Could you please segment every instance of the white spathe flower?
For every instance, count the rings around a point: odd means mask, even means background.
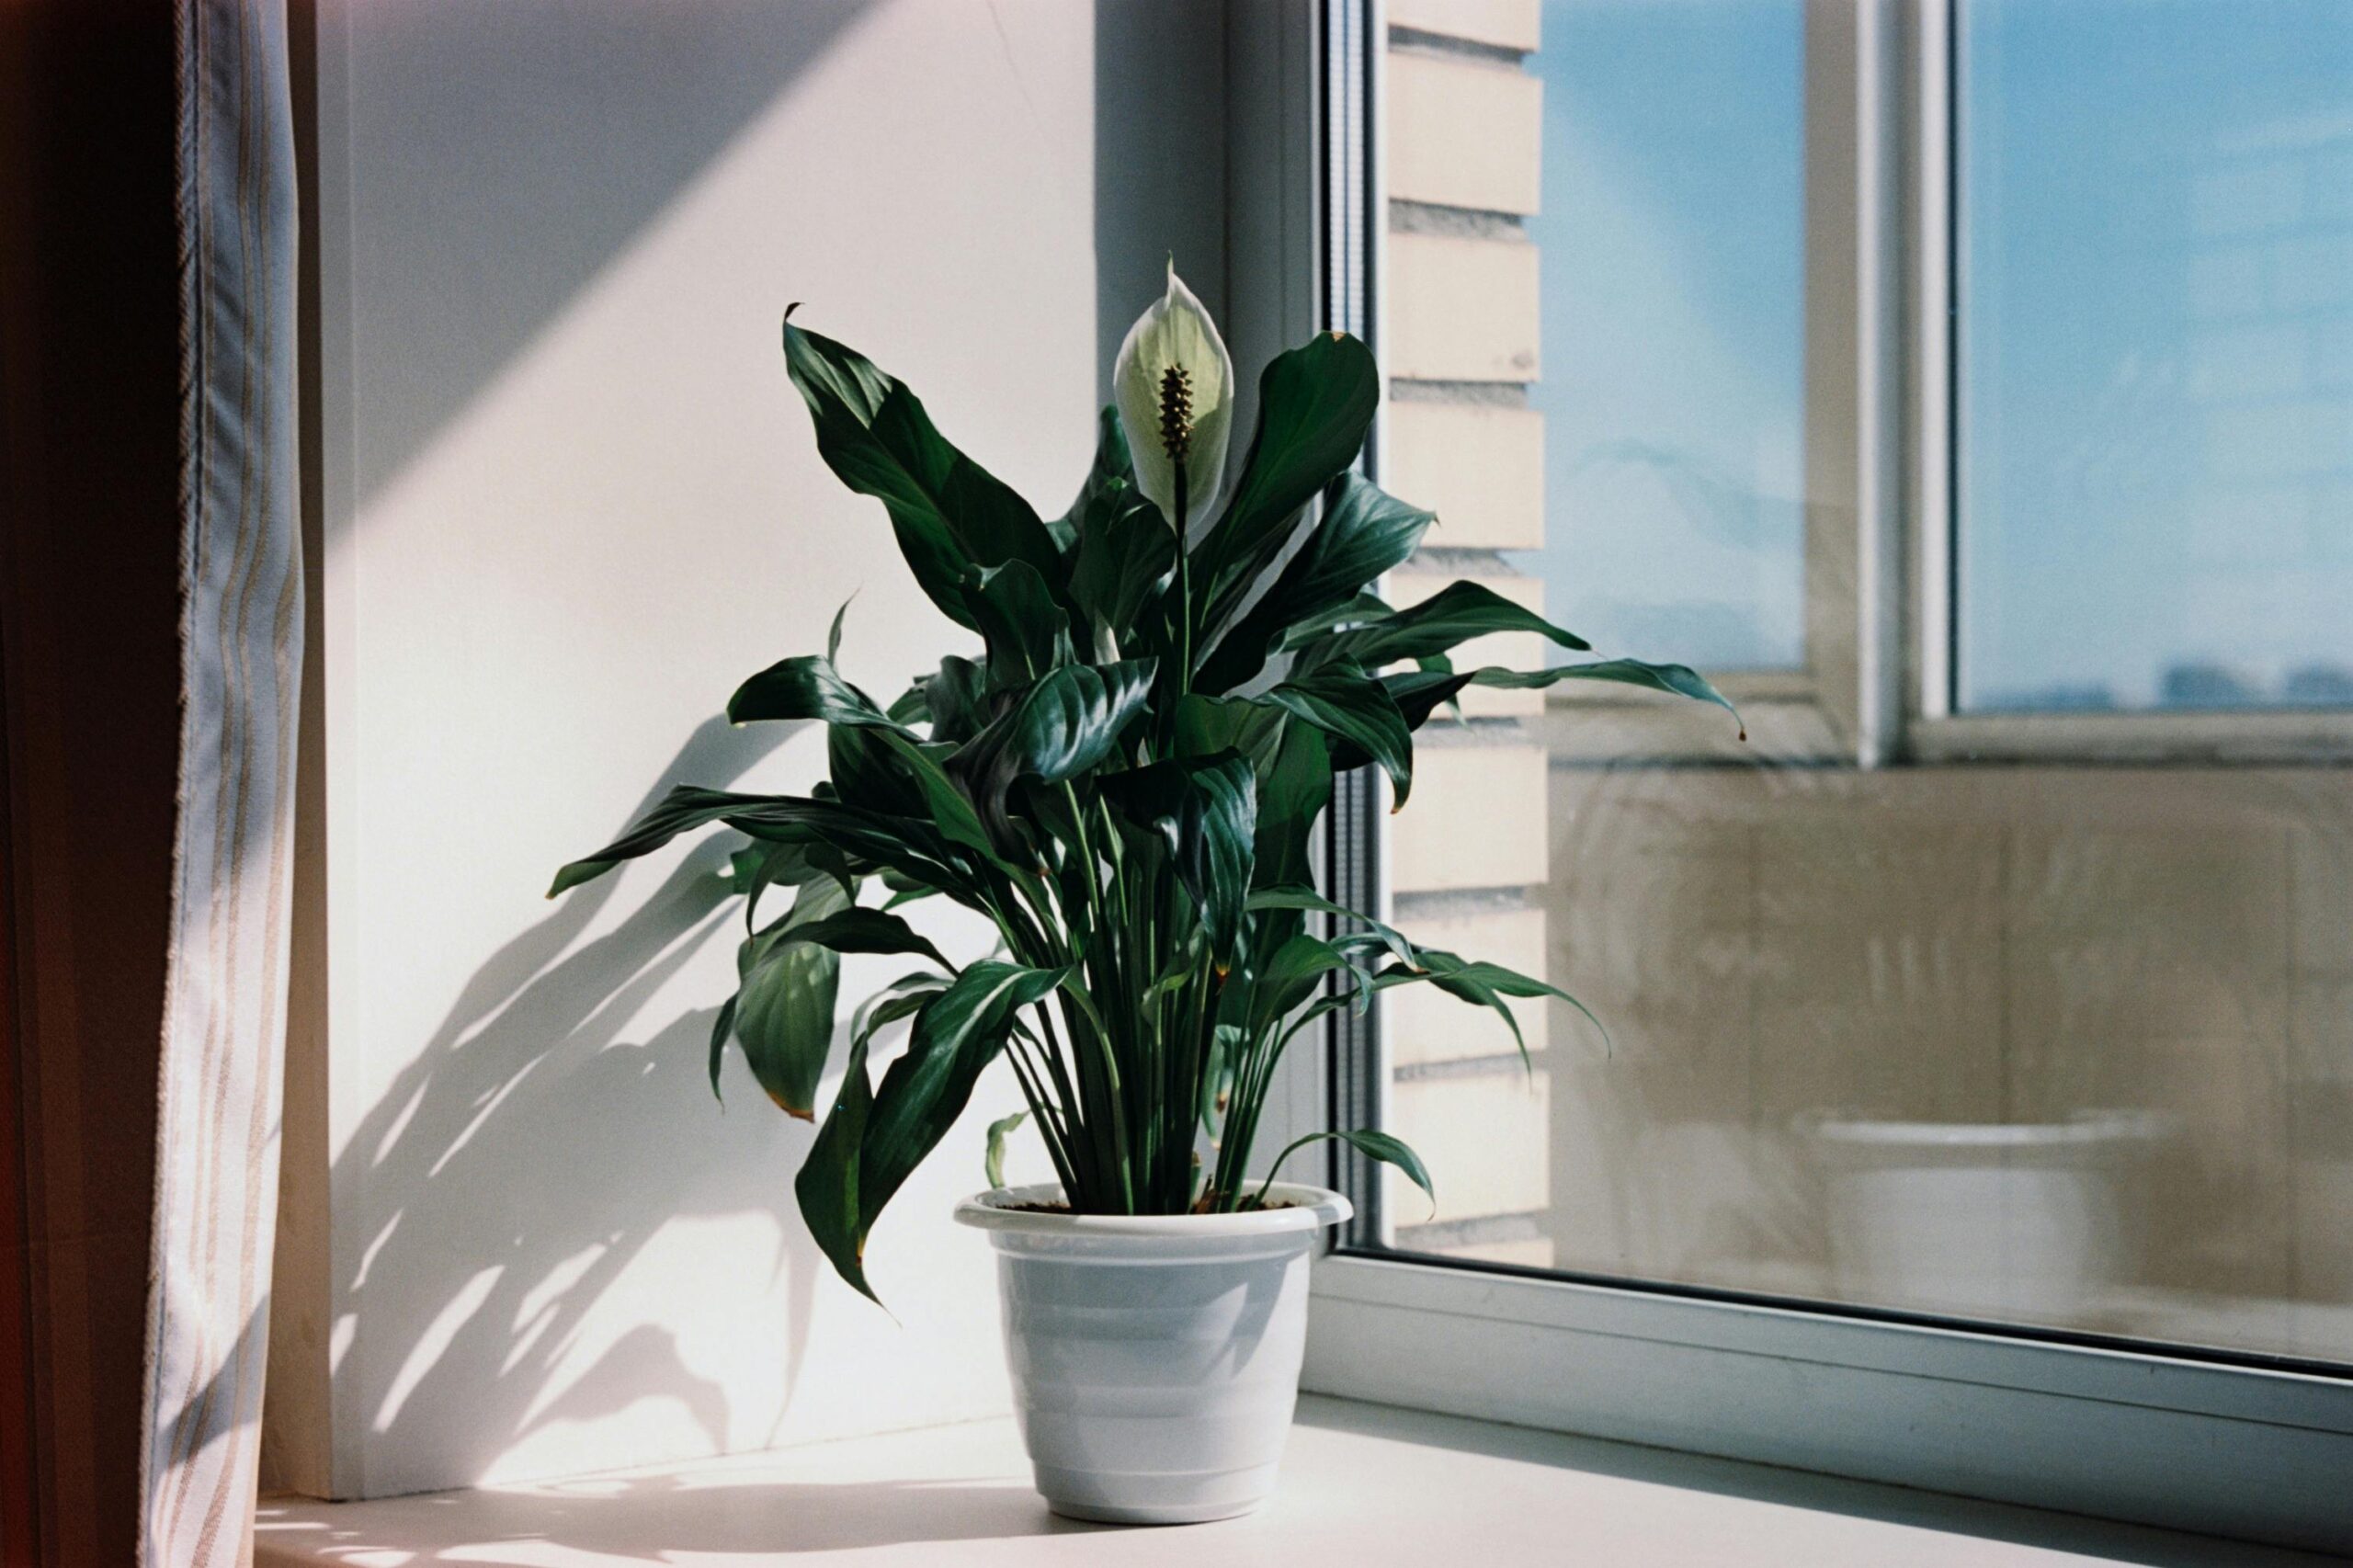
[[[1217,499],[1228,444],[1234,395],[1233,364],[1209,312],[1176,276],[1171,261],[1165,295],[1139,316],[1123,342],[1113,371],[1114,397],[1141,491],[1175,522],[1176,475],[1181,465],[1185,479],[1187,528],[1207,516]]]

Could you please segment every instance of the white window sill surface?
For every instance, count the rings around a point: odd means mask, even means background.
[[[1808,1568],[1999,1568],[2118,1562],[2245,1568],[2324,1562],[2302,1554],[1660,1450],[1311,1396],[1302,1398],[1279,1497],[1256,1517],[1189,1528],[1126,1529],[1083,1525],[1051,1517],[1030,1488],[1017,1432],[1007,1419],[816,1445],[650,1471],[340,1505],[265,1498],[256,1523],[256,1568],[402,1568],[430,1563],[509,1564],[516,1568],[615,1568],[630,1564],[748,1564],[789,1558],[875,1565],[1268,1565],[1592,1564],[1620,1568],[1803,1564]]]

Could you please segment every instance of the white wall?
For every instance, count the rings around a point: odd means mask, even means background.
[[[797,790],[823,769],[821,735],[729,730],[712,717],[743,675],[818,645],[835,607],[853,594],[844,665],[886,700],[956,640],[909,584],[878,504],[847,494],[821,465],[778,347],[783,305],[909,381],[949,436],[1049,512],[1061,509],[1085,465],[1105,360],[1169,251],[1214,305],[1223,285],[1222,10],[1206,6],[901,0],[870,6],[566,0],[317,1],[318,576],[306,871],[267,1445],[279,1483],[343,1497],[592,1470],[981,1415],[1006,1405],[990,1257],[946,1212],[980,1177],[980,1121],[1014,1103],[1009,1080],[986,1083],[972,1119],[900,1197],[875,1233],[869,1267],[897,1323],[834,1280],[792,1210],[790,1182],[811,1130],[776,1115],[733,1061],[723,1113],[703,1080],[709,1020],[732,984],[733,938],[710,874],[719,846],[662,855],[550,905],[539,897],[555,866],[606,841],[670,781]],[[852,965],[844,1008],[895,969]]]

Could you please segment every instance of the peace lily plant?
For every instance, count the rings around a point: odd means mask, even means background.
[[[727,705],[732,721],[823,722],[831,778],[802,795],[745,795],[681,785],[614,844],[559,871],[551,897],[712,823],[746,835],[732,864],[748,932],[710,1042],[712,1085],[731,1039],[764,1090],[789,1116],[813,1120],[834,1037],[840,954],[901,954],[919,962],[856,1009],[840,1084],[794,1185],[809,1230],[843,1278],[871,1296],[862,1260],[869,1232],[901,1185],[958,1120],[984,1069],[1007,1061],[1070,1210],[1080,1216],[1221,1216],[1267,1207],[1275,1160],[1253,1168],[1260,1118],[1284,1051],[1320,1019],[1397,985],[1426,984],[1491,1010],[1518,1036],[1506,997],[1567,996],[1538,979],[1416,944],[1394,928],[1329,903],[1311,886],[1311,835],[1342,771],[1376,765],[1403,809],[1413,789],[1413,733],[1464,689],[1609,681],[1723,703],[1691,669],[1616,658],[1531,671],[1452,667],[1449,651],[1484,633],[1531,632],[1580,653],[1584,640],[1470,581],[1397,610],[1372,591],[1437,520],[1354,472],[1380,392],[1373,357],[1357,338],[1331,332],[1275,358],[1259,379],[1256,427],[1230,486],[1224,472],[1237,385],[1214,322],[1171,269],[1165,292],[1126,335],[1092,468],[1065,513],[1048,519],[939,435],[913,392],[846,347],[785,321],[786,365],[812,414],[820,455],[848,487],[881,501],[918,586],[980,642],[883,706],[838,670],[839,614],[824,653],[789,657],[745,681]],[[935,897],[975,912],[995,928],[997,952],[955,964],[900,913]],[[1352,1129],[1336,1136],[1429,1188],[1421,1161],[1392,1135]],[[876,1082],[868,1061],[881,1029],[911,1019],[904,1049]],[[994,1183],[1013,1118],[990,1129],[987,1165]]]

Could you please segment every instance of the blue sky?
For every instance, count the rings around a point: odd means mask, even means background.
[[[2258,697],[2275,696],[2295,670],[2353,665],[2353,4],[2347,0],[1964,0],[1960,638],[1964,706],[2014,706],[2097,691],[2125,706],[2164,699],[2168,668],[2226,665]],[[1720,667],[1790,667],[1802,662],[1800,585],[1802,391],[1801,7],[1796,0],[1548,0],[1536,69],[1547,92],[1543,210],[1529,226],[1543,255],[1545,381],[1531,394],[1548,418],[1548,586],[1558,617],[1608,649]]]

